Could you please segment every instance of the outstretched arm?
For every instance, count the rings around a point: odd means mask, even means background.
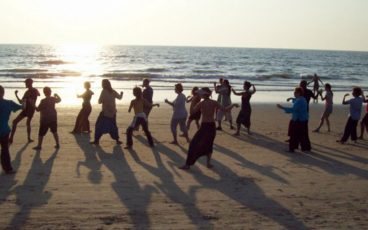
[[[54,96],[56,99],[57,100],[54,102],[59,103],[61,102],[61,99],[59,95],[55,93]]]
[[[232,91],[234,95],[241,96],[243,95],[243,92],[237,93],[239,92],[236,92],[232,87]]]
[[[121,91],[120,94],[118,94],[116,98],[120,100],[123,98],[123,91]]]
[[[344,95],[342,103],[343,105],[350,104],[346,101],[346,97],[350,95],[348,93]]]
[[[130,113],[132,108],[133,108],[134,103],[132,102],[134,101],[131,101],[128,111]]]
[[[167,99],[166,98],[164,102],[172,106],[174,106],[173,102],[171,102]]]

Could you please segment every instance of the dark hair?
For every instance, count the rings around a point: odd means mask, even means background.
[[[140,87],[137,87],[133,88],[133,95],[137,98],[141,98],[142,96],[142,91]]]
[[[193,87],[191,93],[192,95],[196,94],[196,92],[198,89],[198,87]]]
[[[110,81],[107,79],[103,79],[102,82],[102,88],[105,90],[109,91],[111,93],[113,91]]]
[[[326,83],[325,86],[325,88],[329,89],[330,91],[331,89],[331,85],[328,83]]]
[[[224,82],[224,84],[228,89],[228,96],[232,95],[231,94],[231,87],[229,82],[226,78],[226,80],[224,80],[223,84]]]
[[[299,93],[300,96],[303,96],[304,92],[303,88],[301,87],[296,87],[294,90],[295,93]]]
[[[43,88],[43,91],[46,96],[50,96],[52,91],[51,92],[51,88],[46,86],[46,87]]]
[[[176,85],[175,83],[175,89],[176,89],[181,93],[183,91],[183,87],[181,83],[177,83]]]
[[[4,96],[5,91],[4,90],[3,86],[0,85],[0,96]]]
[[[305,88],[307,87],[307,81],[306,80],[302,80],[299,85],[300,87]]]
[[[353,90],[353,96],[357,97],[362,95],[362,89],[359,87],[354,87]]]
[[[206,93],[204,94],[202,95],[207,95],[209,98],[211,96],[212,92],[208,87],[204,87],[200,89],[202,90],[200,91],[204,91]]]
[[[244,84],[243,84],[248,90],[251,86],[251,83],[248,81],[244,81]]]

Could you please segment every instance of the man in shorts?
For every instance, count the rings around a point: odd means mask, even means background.
[[[13,120],[13,124],[10,137],[9,140],[9,144],[13,143],[13,139],[16,131],[17,125],[17,124],[25,118],[27,118],[26,124],[27,126],[28,143],[33,141],[31,138],[31,121],[35,112],[35,106],[37,99],[37,97],[41,95],[40,94],[38,90],[32,86],[34,81],[30,78],[25,79],[25,83],[27,90],[24,94],[21,100],[18,95],[18,90],[15,91],[15,94],[20,104],[24,105],[23,106],[22,112]]]

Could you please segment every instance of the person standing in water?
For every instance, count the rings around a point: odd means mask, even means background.
[[[40,104],[39,105],[36,109],[40,114],[40,123],[38,139],[38,144],[32,149],[37,150],[41,150],[44,136],[45,136],[48,130],[49,128],[53,134],[56,143],[55,148],[59,148],[60,147],[58,134],[57,131],[57,112],[55,108],[55,104],[61,102],[61,98],[55,92],[54,96],[50,96],[52,92],[50,87],[44,87],[43,91],[45,96],[45,98],[41,100]]]
[[[354,87],[352,92],[353,98],[349,100],[346,100],[346,97],[350,95],[349,94],[345,94],[343,98],[342,104],[345,105],[350,105],[350,110],[349,117],[346,124],[342,138],[336,141],[342,144],[343,144],[347,141],[350,136],[351,140],[355,142],[357,141],[357,127],[361,114],[362,106],[365,99],[362,89],[358,87]]]
[[[324,101],[325,101],[325,108],[323,113],[321,119],[319,126],[312,132],[319,132],[324,123],[324,119],[326,121],[328,129],[328,133],[329,132],[331,131],[330,126],[329,117],[333,111],[333,93],[331,87],[331,85],[327,83],[326,85],[325,83],[325,90],[326,92],[324,98],[321,93],[321,100]]]
[[[220,104],[222,107],[226,107],[232,104],[231,99],[231,88],[230,84],[228,80],[224,80],[223,83],[222,87],[221,87],[215,91],[221,95]],[[217,130],[222,130],[222,120],[225,115],[225,120],[229,121],[230,127],[230,129],[234,129],[232,122],[232,117],[231,110],[229,110],[225,112],[222,110],[218,110],[217,113],[217,119],[218,125]]]
[[[186,97],[185,96],[182,92],[183,92],[183,88],[182,84],[179,83],[175,85],[175,93],[177,93],[178,94],[176,98],[173,102],[168,101],[168,99],[165,99],[165,102],[173,107],[173,113],[171,121],[171,131],[173,136],[173,140],[170,144],[178,144],[177,137],[177,127],[179,124],[181,130],[183,134],[182,136],[186,138],[187,142],[189,142],[188,131],[186,125],[186,121],[188,114],[185,105],[186,101]]]
[[[187,121],[187,130],[191,129],[190,128],[191,122],[194,120],[196,123],[197,129],[199,129],[199,121],[201,116],[201,112],[199,111],[195,113],[193,113],[194,107],[201,101],[201,97],[198,95],[197,90],[198,92],[198,87],[193,87],[192,91],[191,92],[192,96],[187,98],[187,103],[191,102],[190,107],[190,115]]]
[[[92,144],[99,145],[99,141],[103,134],[109,133],[112,139],[114,139],[118,145],[122,144],[119,138],[118,128],[116,122],[116,112],[117,114],[116,104],[115,100],[117,99],[121,100],[123,96],[123,92],[118,93],[113,89],[109,80],[104,78],[102,81],[102,87],[103,89],[100,95],[98,102],[100,104],[102,104],[102,110],[99,115],[96,122],[95,127],[95,139],[90,143]]]
[[[245,81],[243,87],[244,91],[239,93],[232,89],[234,95],[241,96],[242,103],[241,105],[241,109],[239,113],[236,121],[237,125],[237,131],[234,135],[240,135],[240,131],[241,125],[242,125],[247,128],[248,135],[250,132],[251,121],[250,121],[252,109],[251,110],[250,100],[252,96],[256,91],[256,89],[254,85],[247,81]],[[252,90],[250,89],[252,86]]]
[[[84,87],[86,91],[82,94],[81,95],[77,95],[77,98],[82,98],[83,100],[82,108],[79,113],[77,117],[73,131],[70,133],[75,134],[86,132],[91,133],[90,129],[89,116],[92,110],[91,104],[90,101],[94,93],[90,90],[91,87],[90,82],[84,82]]]
[[[26,124],[27,128],[27,131],[28,143],[33,142],[32,138],[31,140],[31,121],[35,112],[37,97],[41,95],[40,94],[38,90],[35,88],[33,88],[33,80],[30,78],[25,79],[25,83],[27,90],[24,94],[21,100],[18,95],[18,90],[14,91],[17,99],[19,103],[23,105],[23,109],[21,113],[13,120],[13,124],[10,137],[9,140],[9,144],[13,144],[13,139],[17,128],[17,124],[25,118],[27,118]]]
[[[231,105],[226,108],[222,107],[217,101],[210,99],[211,91],[207,86],[198,91],[198,94],[204,99],[196,105],[192,113],[196,113],[197,111],[201,111],[202,116],[201,125],[199,129],[194,136],[190,143],[187,156],[186,163],[182,166],[178,168],[185,170],[190,169],[190,166],[194,165],[197,159],[203,156],[207,156],[207,167],[212,169],[211,160],[214,140],[216,136],[216,126],[214,116],[217,110],[228,111],[235,107],[239,106],[236,104]]]
[[[159,107],[159,104],[153,104],[144,99],[142,95],[142,91],[140,87],[135,87],[133,90],[133,94],[136,98],[131,101],[128,112],[130,113],[133,108],[135,115],[132,122],[128,128],[126,132],[127,134],[127,145],[124,149],[131,149],[133,145],[133,142],[132,135],[135,128],[141,125],[145,133],[150,146],[154,147],[153,139],[149,130],[147,120],[147,116],[145,112],[144,113],[144,108],[152,107],[155,106]]]
[[[5,92],[4,88],[0,85],[0,136],[1,154],[0,152],[1,164],[2,168],[5,174],[11,174],[15,173],[15,172],[12,167],[11,163],[11,159],[9,151],[9,135],[11,131],[8,123],[11,112],[15,112],[23,108],[22,107],[22,106],[17,104],[14,102],[10,100],[5,100],[4,97]]]

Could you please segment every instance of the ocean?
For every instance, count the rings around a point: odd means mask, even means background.
[[[114,88],[118,91],[124,91],[123,103],[128,103],[132,98],[132,87],[141,85],[142,79],[149,78],[154,91],[154,100],[161,103],[166,97],[170,100],[175,99],[174,84],[179,82],[183,83],[187,96],[193,86],[202,87],[206,86],[210,87],[221,78],[228,79],[233,87],[237,90],[241,90],[242,83],[246,80],[256,85],[257,91],[251,101],[257,103],[269,103],[284,102],[286,98],[292,96],[293,88],[298,85],[301,79],[311,80],[311,76],[316,72],[324,83],[330,83],[335,93],[335,103],[340,103],[343,94],[350,92],[352,87],[359,86],[368,90],[368,52],[270,49],[246,48],[183,47],[141,46],[106,46],[84,45],[0,45],[0,84],[6,88],[6,98],[15,99],[14,91],[19,90],[21,96],[24,91],[24,79],[30,77],[34,79],[34,87],[41,89],[45,86],[49,86],[62,97],[64,106],[76,105],[81,104],[81,100],[76,98],[76,94],[83,92],[83,81],[90,81],[95,95],[92,102],[96,104],[101,87],[101,80],[105,78],[110,79]],[[233,102],[239,102],[241,98],[232,95]]]

